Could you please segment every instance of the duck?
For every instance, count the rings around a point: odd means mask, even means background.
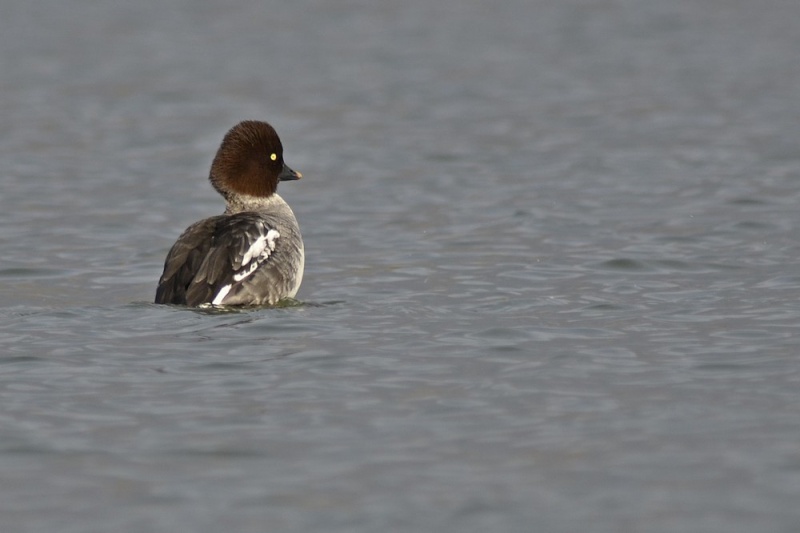
[[[155,303],[202,307],[233,306],[273,306],[296,295],[302,282],[305,262],[304,245],[297,220],[290,206],[277,192],[278,182],[299,180],[303,175],[286,165],[281,141],[274,128],[268,122],[248,120],[237,124],[226,133],[212,162],[209,177],[212,187],[225,199],[225,213],[201,220],[189,226],[179,237],[167,254],[156,291]]]

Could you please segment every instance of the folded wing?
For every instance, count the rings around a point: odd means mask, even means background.
[[[178,240],[168,254],[156,294],[156,303],[184,304],[189,306],[239,304],[245,301],[260,303],[275,303],[281,296],[280,291],[282,286],[281,269],[271,267],[281,240],[280,232],[265,218],[256,213],[246,212],[231,216],[213,217],[190,226]]]

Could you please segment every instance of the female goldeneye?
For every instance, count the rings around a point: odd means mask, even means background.
[[[224,214],[202,220],[188,227],[169,251],[156,293],[155,303],[162,304],[251,306],[256,305],[272,305],[285,298],[295,297],[301,283],[304,269],[304,246],[296,219],[290,207],[276,192],[279,181],[298,180],[302,175],[284,164],[282,144],[273,127],[265,122],[245,121],[233,127],[225,136],[212,163],[209,178],[212,185],[225,199],[227,206]]]

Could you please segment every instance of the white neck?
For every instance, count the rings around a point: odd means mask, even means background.
[[[227,204],[225,214],[233,214],[241,212],[250,211],[273,210],[283,208],[289,208],[288,205],[276,192],[268,197],[254,196],[243,194],[238,194],[227,198]]]

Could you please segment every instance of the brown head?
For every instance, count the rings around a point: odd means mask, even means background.
[[[283,157],[283,150],[281,142],[273,127],[266,122],[254,121],[242,121],[227,132],[211,165],[210,180],[214,188],[227,199],[230,194],[244,194],[261,197],[268,197],[276,192],[278,182],[299,179],[302,175],[285,165]]]

